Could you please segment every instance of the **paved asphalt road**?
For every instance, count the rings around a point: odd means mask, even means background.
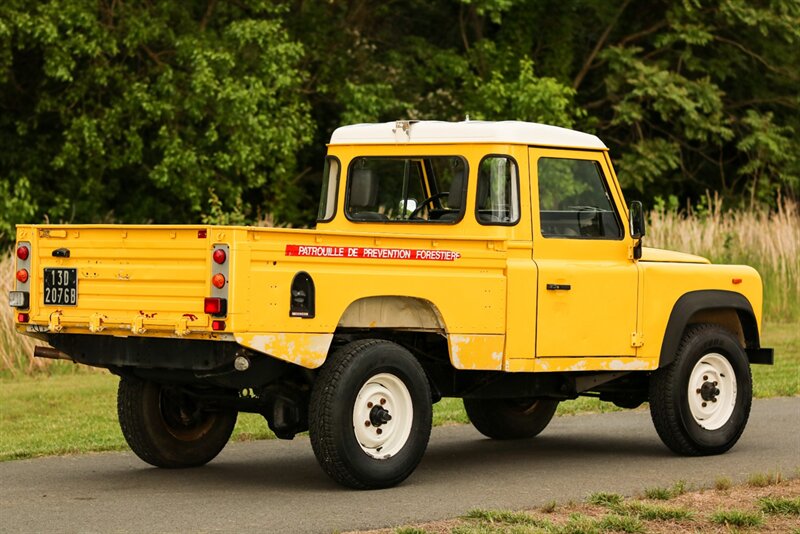
[[[177,471],[159,470],[145,465],[131,453],[105,453],[0,463],[0,532],[242,532],[253,529],[263,532],[319,532],[389,526],[456,516],[474,508],[529,508],[554,500],[582,499],[596,490],[632,494],[654,486],[665,486],[683,478],[691,484],[711,485],[719,475],[742,481],[751,473],[780,470],[785,475],[794,474],[800,465],[800,397],[755,401],[748,428],[734,450],[717,457],[683,458],[672,455],[659,441],[646,410],[556,418],[541,436],[530,442],[494,442],[484,438],[468,425],[434,429],[426,456],[416,472],[403,484],[393,489],[368,492],[347,491],[333,484],[318,467],[307,439],[230,444],[216,460],[201,469]]]

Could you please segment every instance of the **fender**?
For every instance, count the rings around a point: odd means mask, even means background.
[[[757,321],[750,302],[741,294],[729,291],[719,290],[700,290],[687,293],[680,297],[673,307],[664,336],[659,361],[659,368],[666,366],[673,361],[683,334],[693,316],[702,311],[712,310],[731,309],[735,311],[740,322],[745,342],[745,350],[751,363],[761,363],[772,364],[773,350],[760,348],[760,340]]]

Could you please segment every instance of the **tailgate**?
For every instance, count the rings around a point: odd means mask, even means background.
[[[30,317],[28,331],[77,333],[100,332],[117,335],[143,334],[152,335],[188,335],[195,331],[205,331],[209,326],[209,317],[204,313],[203,302],[210,292],[211,254],[213,247],[210,228],[203,226],[60,226],[52,227],[33,226],[18,229],[18,243],[30,242]]]

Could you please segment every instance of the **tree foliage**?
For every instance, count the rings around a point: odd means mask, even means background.
[[[52,221],[98,222],[103,220],[185,222],[198,219],[212,191],[226,204],[235,205],[236,199],[246,196],[248,205],[269,202],[285,215],[296,215],[285,201],[296,166],[297,153],[310,141],[313,130],[308,102],[299,91],[305,76],[299,65],[304,52],[301,44],[291,39],[283,26],[284,11],[271,7],[269,2],[241,8],[229,3],[88,1],[62,0],[43,2],[8,0],[0,8],[0,148],[0,189],[6,209],[0,217],[0,231],[9,232],[11,222],[47,218]]]
[[[795,0],[574,1],[540,0],[408,0],[282,1],[216,0],[192,1],[54,0],[39,2],[7,0],[0,8],[0,232],[10,232],[14,221],[56,221],[189,222],[199,220],[249,220],[267,212],[288,223],[309,224],[313,217],[325,142],[336,125],[399,119],[516,119],[543,122],[595,132],[609,145],[627,193],[650,202],[672,197],[687,201],[714,189],[731,205],[748,202],[773,203],[778,195],[796,196],[800,185],[800,4]]]

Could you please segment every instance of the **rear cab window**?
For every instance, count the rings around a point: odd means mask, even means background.
[[[455,223],[463,218],[468,171],[468,167],[464,158],[457,156],[421,156],[401,157],[365,156],[353,159],[349,167],[345,205],[345,214],[349,220],[357,222],[447,223]]]

